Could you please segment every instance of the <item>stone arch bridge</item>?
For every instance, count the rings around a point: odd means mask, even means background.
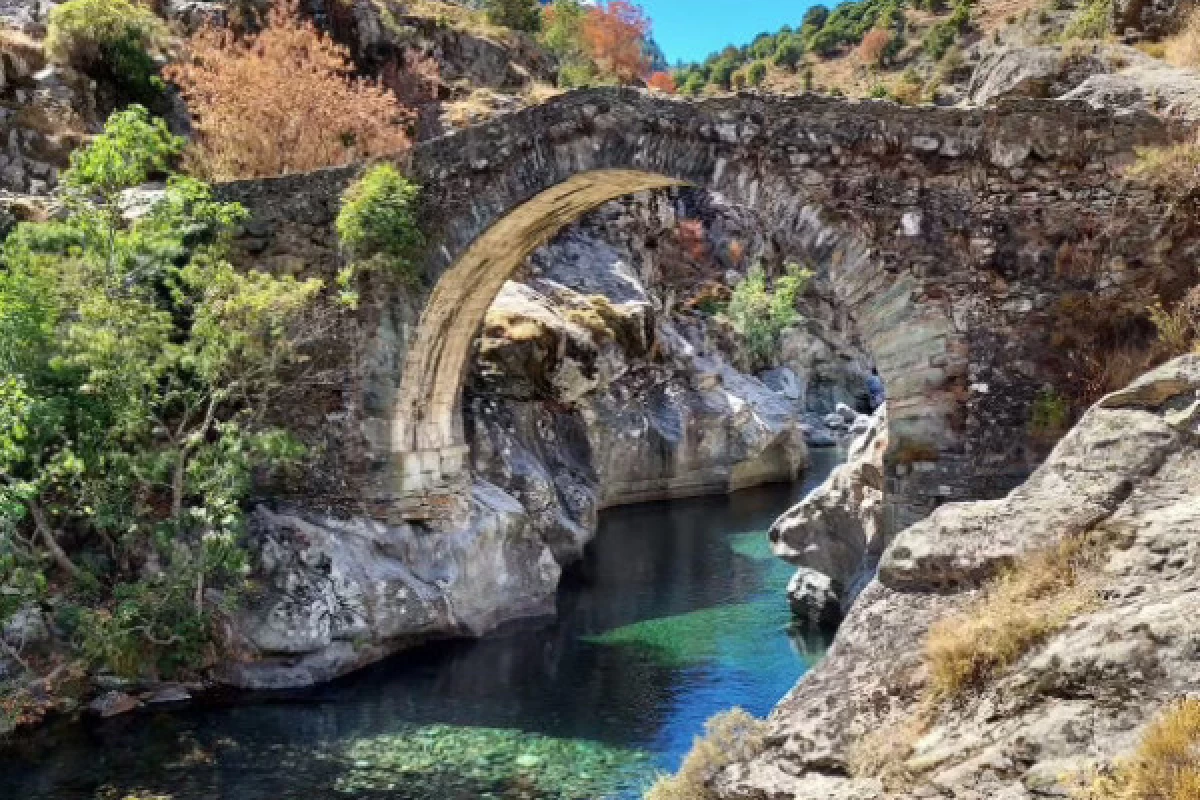
[[[582,214],[619,195],[673,185],[695,185],[756,209],[770,222],[780,252],[813,262],[847,308],[889,387],[892,439],[886,484],[895,527],[905,525],[943,501],[1000,494],[1025,475],[1038,458],[1027,431],[1032,400],[1053,374],[1055,307],[1064,293],[1113,294],[1162,274],[1191,270],[1195,253],[1169,229],[1169,213],[1152,192],[1130,185],[1120,174],[1138,147],[1168,142],[1185,132],[1147,115],[1117,115],[1053,101],[1022,101],[990,110],[908,108],[885,102],[749,95],[691,102],[631,90],[601,89],[572,92],[541,105],[416,146],[403,160],[404,171],[421,184],[427,241],[420,288],[393,287],[391,299],[408,310],[386,335],[374,330],[357,407],[374,478],[361,501],[379,517],[432,517],[465,486],[465,450],[459,398],[473,340],[496,291],[530,252]],[[242,243],[248,256],[284,268],[332,272],[339,263],[333,222],[341,189],[360,171],[355,167],[224,186],[221,192],[246,204],[253,214]]]

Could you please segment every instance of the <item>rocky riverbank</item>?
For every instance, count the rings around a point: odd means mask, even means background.
[[[798,684],[770,716],[762,754],[721,771],[712,785],[717,797],[731,800],[915,797],[1004,798],[1064,797],[1132,748],[1146,725],[1168,706],[1194,689],[1200,677],[1196,655],[1200,601],[1197,597],[1200,461],[1200,356],[1186,356],[1155,370],[1094,406],[1026,483],[1001,500],[946,505],[897,537],[843,624],[826,660]],[[1060,565],[1024,600],[1042,616],[1032,636],[1016,636],[1027,614],[1020,603],[1001,615],[996,605],[1018,589],[998,585],[997,575],[1027,575],[1037,563]],[[976,659],[963,683],[947,683],[944,671],[949,652]],[[998,640],[1022,642],[1008,662],[993,659],[988,649]]]

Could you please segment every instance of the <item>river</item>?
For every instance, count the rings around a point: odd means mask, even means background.
[[[826,641],[791,636],[784,588],[792,569],[771,556],[765,532],[775,517],[823,479],[839,458],[832,450],[813,450],[813,465],[802,483],[747,490],[730,495],[633,506],[606,511],[585,560],[564,577],[555,620],[522,624],[480,640],[431,644],[316,691],[197,709],[124,717],[101,724],[67,726],[54,733],[54,744],[0,760],[0,797],[16,800],[122,800],[128,796],[185,800],[585,800],[637,798],[657,772],[675,769],[710,715],[734,705],[762,717],[823,653]]]

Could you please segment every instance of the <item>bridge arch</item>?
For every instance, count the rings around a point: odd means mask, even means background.
[[[888,102],[749,95],[691,102],[626,89],[574,91],[541,105],[418,146],[404,158],[404,169],[422,185],[427,248],[423,256],[419,322],[407,328],[395,359],[378,359],[381,380],[394,388],[374,421],[389,465],[390,503],[406,517],[436,516],[439,504],[463,488],[466,454],[459,400],[470,347],[489,305],[503,283],[528,254],[582,214],[620,195],[672,185],[691,185],[721,193],[731,202],[756,209],[775,230],[782,250],[814,260],[853,319],[889,386],[892,438],[887,489],[895,526],[906,525],[942,501],[999,494],[1023,478],[1033,463],[1028,446],[1028,410],[1050,373],[1039,354],[1050,347],[1053,299],[1066,290],[1119,291],[1106,276],[1158,269],[1180,256],[1157,245],[1164,208],[1144,192],[1129,196],[1120,172],[1138,147],[1159,144],[1184,134],[1149,116],[1116,116],[1074,104],[1029,100],[990,110],[906,108]],[[234,193],[256,212],[277,219],[311,210],[312,183],[344,186],[357,170],[345,169]],[[1063,248],[1083,243],[1096,258],[1086,274],[1064,274],[1056,266]]]

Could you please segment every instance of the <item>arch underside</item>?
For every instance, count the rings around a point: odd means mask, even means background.
[[[403,513],[408,518],[435,518],[452,498],[463,496],[468,473],[461,398],[472,346],[489,307],[506,280],[539,247],[584,214],[620,196],[694,182],[643,170],[603,168],[579,173],[534,195],[489,226],[438,279],[428,298],[404,364],[391,423],[391,446]],[[932,302],[918,309],[911,300],[919,288],[910,276],[890,274],[879,266],[865,240],[848,229],[825,219],[820,209],[781,180],[762,185],[756,177],[719,158],[708,190],[723,188],[731,201],[752,207],[776,225],[776,237],[786,256],[815,263],[846,305],[894,394],[893,427],[947,450],[946,432],[957,426],[947,424],[947,416],[961,412],[960,404],[945,390],[945,370],[928,370],[929,359],[945,363],[948,351],[957,351],[965,365],[965,349],[957,343],[947,305]]]

